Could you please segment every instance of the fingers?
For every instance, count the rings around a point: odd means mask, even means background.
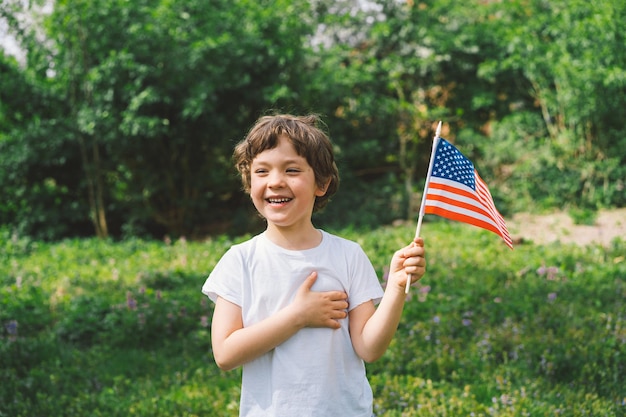
[[[313,271],[305,280],[301,286],[300,288],[303,290],[310,291],[317,279],[317,272]]]
[[[330,316],[323,326],[324,327],[328,327],[334,329],[339,329],[341,326],[340,320],[345,319],[348,315],[347,310],[346,312],[347,306],[347,302],[341,301],[339,305],[330,312]]]
[[[425,270],[426,262],[423,251],[422,252],[409,257],[405,258],[403,262],[403,267],[406,273],[409,274],[415,273],[421,270]]]
[[[299,292],[311,292],[313,286],[317,280],[318,276],[317,272],[313,271],[303,282],[300,287]],[[343,300],[347,300],[347,294],[342,291],[328,291],[324,292],[316,292],[322,294],[326,294],[327,299],[331,301]]]
[[[326,327],[334,329],[337,329],[341,327],[340,321],[348,317],[347,309],[348,303],[344,300],[339,300],[328,303],[321,302],[317,304],[315,310],[311,311],[310,320],[307,327]]]
[[[397,286],[402,288],[407,292],[410,284],[414,283],[421,279],[425,274],[426,266],[425,251],[424,240],[420,237],[415,237],[409,245],[397,251],[392,258],[388,282],[394,282]]]
[[[421,237],[416,237],[410,245],[403,250],[403,256],[408,259],[413,258],[419,258],[423,260],[425,255],[425,251],[424,242]]]
[[[317,280],[318,276],[317,272],[312,272],[304,281],[301,285],[294,301],[297,305],[306,322],[306,327],[326,327],[334,329],[342,327],[339,321],[346,318],[348,314],[347,309],[349,305],[347,299],[347,293],[340,291],[329,291],[321,292],[311,290]]]
[[[342,297],[332,302],[331,305],[333,310],[341,312],[343,314],[340,318],[345,318],[346,314],[344,314],[349,306],[348,302],[347,301],[345,293],[341,293]]]
[[[424,243],[423,239],[420,237],[416,237],[413,241],[406,249],[405,247],[405,254],[407,257],[414,256],[424,256],[425,252]]]

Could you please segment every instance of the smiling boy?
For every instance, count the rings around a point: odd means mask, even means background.
[[[424,246],[421,237],[395,252],[391,259],[388,284],[384,293],[369,259],[358,244],[315,228],[311,219],[313,212],[322,209],[338,188],[339,178],[330,140],[319,126],[318,116],[275,115],[260,118],[244,140],[235,147],[234,158],[244,186],[258,212],[267,222],[266,230],[248,241],[231,247],[216,265],[201,290],[215,302],[211,332],[214,358],[219,368],[227,370],[243,366],[240,406],[240,416],[304,417],[309,416],[368,417],[372,415],[372,391],[366,377],[364,362],[374,361],[384,354],[397,328],[406,298],[404,290],[407,279],[419,280],[425,272]]]

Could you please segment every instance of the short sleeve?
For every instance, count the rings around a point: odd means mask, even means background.
[[[202,293],[206,294],[214,303],[220,297],[239,306],[242,306],[242,285],[244,270],[241,254],[235,247],[231,247],[220,259],[202,287]]]
[[[371,262],[359,244],[354,243],[351,253],[352,259],[350,264],[353,269],[350,271],[351,279],[350,288],[348,296],[350,305],[349,311],[364,303],[371,300],[377,305],[380,301],[384,293],[376,272]]]

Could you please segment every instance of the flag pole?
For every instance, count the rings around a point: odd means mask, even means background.
[[[425,183],[424,190],[421,201],[416,229],[415,237],[419,237],[425,208],[426,197],[431,176],[432,169],[434,161],[434,156],[440,136],[441,132],[442,123],[443,122],[439,121],[433,141],[431,153],[427,175]],[[407,278],[405,292],[408,295],[411,283],[411,278],[410,273]]]

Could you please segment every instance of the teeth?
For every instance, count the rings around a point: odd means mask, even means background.
[[[290,198],[271,198],[267,200],[271,203],[283,203],[287,202],[291,200]]]

